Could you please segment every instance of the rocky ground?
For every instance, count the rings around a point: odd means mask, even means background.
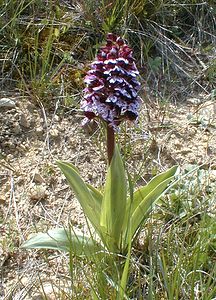
[[[104,183],[106,164],[103,135],[98,127],[91,130],[84,130],[80,127],[81,118],[77,109],[64,109],[56,106],[55,111],[49,112],[41,105],[34,104],[28,99],[17,94],[12,97],[0,99],[0,261],[1,277],[0,298],[7,299],[24,299],[28,289],[32,289],[32,284],[40,265],[40,272],[47,275],[47,265],[37,251],[28,252],[18,248],[31,232],[61,225],[66,225],[70,220],[79,230],[86,230],[84,217],[79,205],[69,189],[65,180],[56,166],[56,160],[64,160],[73,162],[79,169],[86,181],[98,187]],[[122,150],[126,156],[131,173],[136,175],[144,160],[144,167],[139,178],[138,185],[150,177],[154,170],[164,170],[169,166],[175,164],[182,166],[189,164],[197,165],[201,163],[203,168],[211,167],[213,178],[215,175],[216,163],[215,159],[216,149],[215,139],[216,131],[216,104],[213,96],[200,94],[189,98],[183,103],[176,105],[168,104],[162,108],[157,104],[145,105],[140,115],[140,120],[137,127],[128,127],[128,146]],[[50,273],[61,264],[62,257],[53,255],[49,261]],[[123,128],[119,138],[123,140],[127,137]],[[35,299],[41,299],[36,292]],[[30,272],[32,276],[27,276],[26,272]]]

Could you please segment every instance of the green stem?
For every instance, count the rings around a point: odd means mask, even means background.
[[[111,126],[107,125],[107,148],[108,162],[110,166],[110,164],[113,156],[115,145],[115,136],[113,128]]]

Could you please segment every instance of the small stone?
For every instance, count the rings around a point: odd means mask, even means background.
[[[58,137],[59,135],[59,131],[56,129],[51,129],[50,132],[50,136],[53,137]]]
[[[36,183],[41,183],[45,182],[44,178],[38,173],[35,173],[34,176],[33,181]]]
[[[5,204],[6,199],[5,194],[0,194],[0,204]]]
[[[1,98],[0,101],[0,107],[7,108],[14,108],[16,105],[14,101],[12,99],[8,98]]]
[[[30,190],[30,199],[34,201],[37,201],[47,198],[48,194],[46,187],[42,185],[34,185]]]
[[[40,125],[40,127],[37,127],[35,130],[37,135],[40,136],[43,134],[43,129]]]
[[[191,98],[187,99],[187,101],[188,102],[194,105],[201,105],[199,104],[203,103],[203,99],[197,98]]]
[[[17,123],[15,123],[12,130],[14,134],[17,134],[21,133],[21,129],[19,124]]]
[[[25,114],[23,112],[20,117],[20,122],[19,122],[21,126],[25,128],[29,128],[30,127],[30,123]]]
[[[26,148],[24,144],[20,144],[18,148],[20,151],[26,151]]]
[[[53,119],[55,120],[53,121],[59,122],[59,116],[57,115],[55,115]]]
[[[24,287],[25,286],[28,284],[29,280],[29,278],[27,277],[23,277],[20,279],[20,281]]]
[[[9,160],[9,161],[13,159],[14,158],[12,154],[8,154],[7,156],[7,160]]]

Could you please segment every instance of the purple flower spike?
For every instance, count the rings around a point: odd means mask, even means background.
[[[85,117],[84,124],[95,117],[99,117],[105,121],[114,129],[125,119],[132,121],[136,120],[138,116],[138,110],[140,106],[141,100],[137,94],[140,87],[140,83],[136,78],[139,73],[136,67],[132,53],[132,49],[127,45],[125,40],[111,33],[107,34],[107,40],[106,45],[100,48],[98,52],[95,60],[91,65],[91,69],[88,71],[84,81],[86,85],[84,98],[81,103],[81,107],[84,112],[86,119]]]

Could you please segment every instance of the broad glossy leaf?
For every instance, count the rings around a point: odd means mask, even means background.
[[[99,192],[96,192],[96,189],[92,188],[90,191],[90,185],[87,185],[82,179],[78,173],[77,169],[71,164],[66,162],[60,162],[56,162],[65,176],[69,184],[76,196],[82,207],[84,213],[98,232],[99,234],[100,232],[100,214],[101,208]],[[95,196],[97,193],[97,197]]]
[[[118,147],[116,145],[114,154],[110,165],[107,174],[101,210],[101,217],[100,224],[104,229],[104,239],[106,240],[106,244],[110,251],[116,251],[120,247],[122,231],[122,227],[125,216],[127,196],[127,186],[124,167]]]
[[[167,190],[168,185],[172,179],[176,172],[178,166],[174,166],[167,171],[154,177],[147,185],[139,189],[134,193],[133,202],[131,208],[131,216],[130,220],[131,224],[131,233],[133,237],[138,228],[143,221],[145,219],[152,208],[153,204],[158,200],[165,190]]]
[[[69,231],[63,228],[55,228],[57,229],[50,230],[46,233],[37,233],[28,240],[23,243],[21,247],[28,249],[49,249],[60,250],[68,252],[72,252],[78,256],[84,255],[85,256],[90,256],[98,252],[103,251],[102,245],[100,245],[90,237],[87,237],[83,235],[76,235]]]

